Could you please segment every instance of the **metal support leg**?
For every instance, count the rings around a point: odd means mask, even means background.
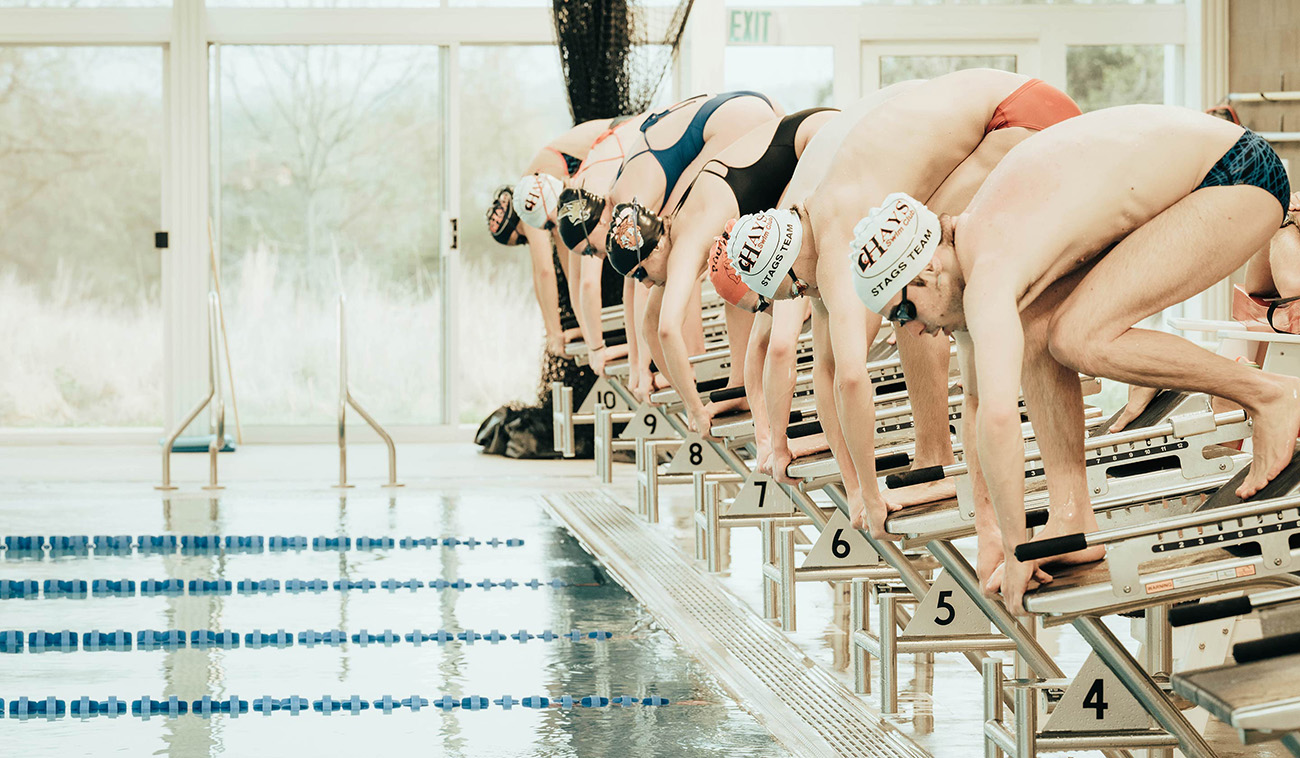
[[[705,526],[705,486],[707,482],[706,475],[702,472],[697,472],[692,475],[693,507],[692,515],[693,523],[694,558],[698,561],[706,561],[706,553],[705,542],[707,538]]]
[[[654,442],[649,442],[646,446],[649,458],[646,464],[645,475],[645,516],[648,522],[653,524],[659,522],[659,505],[658,500],[659,478],[659,467],[658,462],[659,446]]]
[[[877,593],[880,654],[881,713],[885,715],[897,714],[898,686],[897,680],[898,674],[897,631],[895,616],[898,597],[890,592]]]
[[[636,489],[637,493],[637,502],[636,513],[641,516],[646,512],[645,471],[650,454],[648,450],[649,446],[649,440],[642,438],[636,438],[635,443]]]
[[[795,537],[796,527],[782,527],[777,530],[777,554],[780,570],[781,626],[783,631],[794,631],[796,627],[795,612]]]
[[[613,412],[603,407],[597,407],[594,425],[594,456],[596,460],[597,472],[601,482],[605,484],[612,483],[613,441]]]
[[[1145,612],[1144,625],[1144,666],[1149,674],[1158,681],[1167,681],[1172,672],[1173,665],[1172,632],[1168,621],[1169,605],[1148,607]],[[1169,748],[1152,748],[1147,751],[1148,758],[1173,758],[1173,750]]]
[[[1002,723],[1004,716],[1003,700],[1004,676],[1001,660],[994,658],[984,658],[982,662],[982,674],[984,686],[984,697],[983,706],[984,720],[987,725],[989,722]],[[1003,752],[992,739],[985,734],[983,740],[984,758],[1003,758]]]
[[[854,634],[867,630],[869,623],[868,598],[869,580],[855,579],[850,582],[850,617],[849,640],[850,658],[854,676],[854,691],[858,694],[869,694],[871,689],[871,658],[863,648],[853,640]]]
[[[764,565],[761,574],[761,578],[763,586],[763,618],[768,621],[777,620],[779,597],[778,588],[780,584],[768,576],[767,567],[776,565],[776,527],[773,521],[765,521],[760,525],[761,543],[761,552]]]
[[[704,551],[707,569],[710,573],[720,572],[722,563],[721,556],[722,551],[720,538],[718,482],[705,482],[703,498],[705,527]]]
[[[1215,758],[1215,753],[1205,740],[1170,702],[1162,690],[1153,683],[1138,663],[1119,642],[1099,618],[1091,617],[1081,617],[1072,622],[1075,628],[1115,675],[1166,731],[1178,739],[1183,753],[1187,758]]]
[[[1013,703],[1015,727],[1016,758],[1035,758],[1038,727],[1037,700],[1037,692],[1031,686],[1016,686],[1014,690],[1014,699]]]

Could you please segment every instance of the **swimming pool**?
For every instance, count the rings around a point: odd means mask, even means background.
[[[126,755],[409,754],[496,756],[623,756],[788,755],[763,729],[522,488],[411,489],[390,497],[375,489],[348,492],[269,485],[264,491],[233,490],[214,499],[192,492],[165,500],[135,484],[36,487],[7,496],[1,531],[4,535],[68,536],[131,535],[130,548],[4,553],[0,581],[35,580],[38,597],[0,599],[0,631],[23,631],[23,644],[0,654],[0,695],[7,711],[0,727],[22,755],[122,754]],[[31,648],[31,632],[77,632],[76,650]],[[85,650],[86,633],[128,631],[130,649]],[[63,700],[62,713],[14,718],[15,700]],[[234,698],[236,714],[166,714],[171,696],[190,711]],[[46,595],[46,580],[85,582],[85,595]],[[80,717],[71,711],[106,707],[111,696],[124,714]],[[186,547],[185,535],[218,535],[218,547]],[[208,636],[205,632],[233,632],[239,639]],[[350,537],[349,546],[318,539]],[[184,632],[183,646],[168,631]]]

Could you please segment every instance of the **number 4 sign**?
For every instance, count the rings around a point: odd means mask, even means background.
[[[1044,727],[1044,731],[1100,731],[1148,729],[1154,726],[1154,721],[1144,708],[1094,652],[1087,659],[1053,711]]]

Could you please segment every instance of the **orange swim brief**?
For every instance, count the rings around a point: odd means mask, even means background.
[[[1081,115],[1081,111],[1075,102],[1063,92],[1039,79],[1030,79],[999,104],[986,128],[986,134],[996,130],[1011,127],[1021,127],[1038,131],[1072,117]]]

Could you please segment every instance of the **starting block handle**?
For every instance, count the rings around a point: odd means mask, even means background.
[[[890,489],[896,489],[914,485],[942,480],[945,476],[944,467],[936,465],[921,468],[897,474],[892,474],[886,477],[886,486]]]
[[[720,402],[742,398],[746,397],[744,385],[737,387],[725,388],[712,391],[709,395],[710,402]]]
[[[1022,562],[1052,557],[1086,549],[1089,545],[1087,534],[1077,533],[1043,540],[1024,543],[1016,547],[1015,552],[1016,559]]]
[[[1253,607],[1250,599],[1247,595],[1214,601],[1175,606],[1169,610],[1169,621],[1171,626],[1178,627],[1209,621],[1233,617],[1250,613]]]
[[[1300,645],[1300,632],[1267,637],[1257,640],[1238,643],[1233,646],[1233,657],[1238,664],[1242,664],[1294,654]]]

